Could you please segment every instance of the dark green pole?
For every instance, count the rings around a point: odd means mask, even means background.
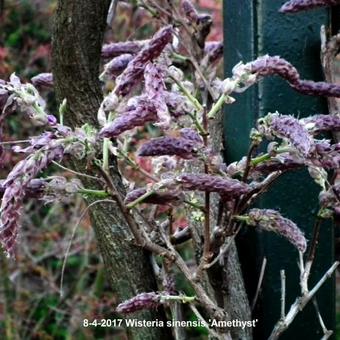
[[[225,66],[225,73],[228,77],[233,66],[241,60],[246,62],[264,54],[279,55],[292,63],[300,72],[304,79],[323,80],[320,62],[320,25],[329,25],[329,12],[323,9],[291,15],[285,15],[277,12],[284,1],[264,0],[224,0]],[[263,258],[267,258],[267,266],[260,296],[253,317],[260,319],[255,332],[255,339],[262,340],[268,337],[275,323],[280,317],[280,270],[285,269],[287,280],[287,310],[299,293],[299,273],[297,265],[298,253],[289,243],[275,235],[243,230],[238,239],[238,246],[249,299],[253,300]],[[293,114],[300,117],[318,113],[327,113],[326,99],[300,95],[282,80],[276,77],[261,81],[258,86],[248,89],[244,94],[238,95],[236,103],[227,106],[225,112],[225,141],[226,157],[228,161],[234,161],[246,154],[249,146],[249,132],[256,119],[270,112],[278,111],[284,114]],[[301,171],[286,175],[259,201],[258,206],[280,210],[282,214],[296,222],[310,240],[314,221],[318,206],[318,188],[309,178],[305,172]],[[314,308],[311,303],[295,320],[290,329],[285,332],[280,339],[320,339],[323,333],[317,319]],[[320,278],[332,264],[334,257],[333,235],[332,226],[326,224],[322,225],[320,240],[310,282],[310,286]],[[317,294],[318,303],[327,328],[335,330],[335,280],[329,280]]]

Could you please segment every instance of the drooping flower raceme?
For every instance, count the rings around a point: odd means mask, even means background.
[[[54,86],[53,77],[52,73],[41,73],[31,78],[31,80],[32,84],[36,87],[42,87],[51,88]]]
[[[302,155],[307,156],[311,148],[313,142],[311,137],[306,128],[297,119],[292,116],[276,114],[268,114],[265,118],[261,119],[258,128],[260,132],[264,132],[265,135],[270,135],[288,140]]]
[[[148,40],[145,40],[141,41],[132,41],[118,42],[106,44],[102,47],[102,51],[101,54],[103,58],[113,58],[119,56],[123,54],[136,54],[150,41]]]
[[[255,209],[250,210],[247,215],[248,219],[247,219],[246,223],[253,226],[257,226],[265,230],[274,232],[284,237],[296,247],[299,251],[304,252],[306,251],[307,245],[306,239],[301,231],[294,222],[288,219],[283,217],[281,214],[274,210],[268,209]]]
[[[161,295],[154,292],[150,292],[148,293],[142,293],[128,300],[123,302],[117,306],[116,310],[118,313],[127,314],[136,312],[141,310],[148,309],[152,309],[156,308],[160,305],[161,301]]]
[[[292,0],[287,2],[280,8],[280,12],[285,13],[292,13],[301,11],[306,10],[315,9],[313,8],[328,6],[332,6],[340,4],[340,0]]]
[[[152,102],[156,110],[158,118],[158,122],[155,124],[164,128],[169,128],[171,119],[168,108],[166,104],[166,99],[165,97],[166,89],[164,81],[165,71],[159,64],[151,63],[151,62],[146,65],[144,73],[145,85],[145,92],[147,97],[150,102]]]
[[[157,112],[155,107],[153,103],[148,100],[145,96],[140,96],[142,97],[137,98],[134,105],[131,105],[125,112],[121,112],[118,117],[111,122],[107,123],[99,132],[99,137],[115,138],[124,132],[132,129],[136,127],[143,126],[148,123],[157,121]]]
[[[100,79],[104,79],[106,77],[110,79],[114,79],[122,72],[123,72],[129,63],[133,58],[133,54],[122,54],[112,59],[111,61],[104,65],[104,70],[100,77]]]
[[[18,233],[20,216],[22,209],[23,200],[26,194],[26,190],[32,180],[53,161],[59,161],[62,159],[64,152],[64,148],[61,142],[54,139],[48,140],[46,145],[18,163],[12,170],[8,176],[4,184],[5,190],[3,196],[0,211],[1,209],[0,241],[5,251],[9,254],[13,253],[14,248]]]
[[[288,62],[284,59],[278,56],[272,56],[267,55],[260,57],[253,61],[239,67],[243,72],[248,71],[254,74],[258,77],[261,77],[273,75],[278,75],[287,80],[292,87],[297,91],[303,94],[319,96],[340,97],[340,86],[336,84],[332,84],[324,82],[317,82],[305,80],[301,80],[298,71]]]
[[[175,155],[185,159],[189,159],[195,157],[198,151],[201,146],[192,140],[180,137],[176,138],[177,137],[164,136],[166,137],[161,137],[152,139],[141,146],[137,154],[142,157],[151,156],[161,156],[166,155],[171,156]]]
[[[166,26],[155,34],[153,38],[149,41],[129,63],[127,67],[118,79],[118,83],[116,88],[115,93],[122,96],[127,96],[135,86],[140,81],[143,76],[144,71],[147,64],[155,59],[160,56],[162,52],[167,45],[172,42],[173,32],[172,26]]]
[[[16,150],[22,152],[29,154],[26,158],[17,163],[8,175],[6,180],[2,185],[5,190],[3,196],[0,209],[1,213],[0,236],[0,241],[5,251],[9,254],[13,253],[18,233],[20,222],[20,215],[22,210],[23,200],[27,194],[27,190],[31,190],[32,180],[53,161],[61,161],[65,154],[70,154],[77,158],[81,158],[86,155],[90,156],[94,149],[93,143],[95,143],[94,134],[91,128],[85,125],[85,126],[74,131],[64,126],[58,126],[55,132],[45,133],[41,136],[31,140],[31,146],[24,149]]]
[[[14,74],[12,74],[9,82],[0,83],[0,90],[8,91],[7,92],[9,96],[7,100],[5,110],[10,107],[15,109],[19,109],[28,116],[35,124],[40,125],[45,125],[51,122],[55,123],[55,118],[52,116],[47,114],[45,110],[46,104],[45,102],[39,94],[37,90],[33,85],[28,83],[26,84],[21,83],[20,79]]]
[[[211,192],[215,192],[219,193],[222,197],[226,199],[230,199],[238,197],[251,191],[253,189],[249,185],[234,179],[224,177],[216,176],[205,174],[195,174],[186,173],[175,178],[178,183],[183,190],[196,191]]]

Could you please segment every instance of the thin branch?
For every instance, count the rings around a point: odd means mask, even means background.
[[[52,163],[62,169],[78,176],[86,177],[87,178],[98,181],[103,181],[100,178],[86,174],[78,172],[64,166],[57,162],[53,161],[52,162]]]
[[[324,335],[321,340],[326,340],[332,336],[333,332],[332,330],[328,330],[324,323],[323,319],[320,312],[318,304],[316,298],[313,298],[313,302],[318,319],[321,327],[323,331]]]
[[[103,200],[98,200],[93,202],[84,209],[79,218],[72,231],[72,233],[65,254],[61,271],[60,288],[60,297],[63,297],[63,283],[65,270],[68,256],[70,252],[70,250],[76,231],[80,224],[82,220],[85,216],[88,211],[95,205],[101,203],[115,203],[115,201],[107,199]]]
[[[291,306],[289,311],[283,320],[280,319],[275,326],[268,340],[274,340],[278,339],[281,334],[287,329],[294,320],[298,313],[301,312],[311,299],[315,296],[316,292],[320,289],[327,279],[331,277],[340,263],[336,261],[328,270],[324,275],[313,288],[313,289],[305,294],[300,296]]]
[[[263,282],[264,276],[265,271],[267,263],[267,259],[268,258],[264,257],[262,263],[259,278],[257,286],[256,291],[254,298],[252,302],[251,309],[253,311],[256,305],[258,298],[261,287]]]
[[[281,282],[281,320],[284,320],[285,316],[285,310],[286,292],[286,281],[285,270],[281,270],[280,272]]]

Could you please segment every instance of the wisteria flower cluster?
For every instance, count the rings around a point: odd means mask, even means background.
[[[37,88],[53,89],[53,77],[51,73],[40,74],[32,78],[32,83],[24,84],[13,74],[9,81],[0,81],[1,130],[9,113],[19,111],[27,115],[32,121],[46,129],[42,134],[31,139],[26,147],[14,146],[12,151],[24,156],[0,183],[1,203],[0,241],[4,250],[10,255],[14,255],[20,228],[20,217],[25,199],[36,198],[48,202],[76,194],[99,197],[108,197],[116,202],[125,217],[137,244],[163,259],[161,270],[165,277],[172,265],[177,265],[194,289],[196,296],[176,295],[176,286],[171,293],[164,285],[158,292],[142,293],[118,305],[117,313],[131,313],[173,302],[198,303],[211,318],[220,318],[223,313],[207,294],[198,279],[204,270],[215,264],[240,229],[249,226],[277,234],[296,248],[302,258],[310,243],[295,223],[275,210],[254,208],[253,203],[284,173],[306,167],[315,182],[320,185],[320,209],[317,218],[332,218],[340,212],[339,184],[330,180],[332,174],[340,169],[340,144],[333,142],[327,133],[340,130],[340,116],[322,114],[300,119],[290,115],[271,113],[259,119],[250,136],[250,152],[237,162],[225,164],[216,144],[212,129],[223,106],[234,104],[233,93],[242,93],[265,77],[279,75],[301,94],[340,98],[340,85],[301,79],[297,69],[280,56],[262,56],[253,61],[237,63],[228,79],[208,79],[207,72],[216,74],[224,47],[221,42],[205,42],[211,19],[209,15],[199,13],[190,1],[183,0],[181,9],[184,19],[175,12],[176,25],[170,24],[158,30],[150,40],[106,44],[102,50],[102,57],[106,61],[99,79],[115,81],[115,88],[106,94],[98,112],[98,127],[86,125],[72,130],[63,123],[63,114],[68,108],[64,101],[56,117],[47,113],[46,105]],[[57,176],[51,177],[38,177],[52,164],[58,164],[70,157],[85,160],[87,165],[98,170],[98,177],[92,178],[102,185],[102,190],[84,187],[80,181]],[[178,243],[191,238],[193,227],[201,235],[203,246],[197,253],[202,253],[194,276],[175,249]],[[294,0],[287,3],[281,8],[281,12],[293,12],[320,6],[336,4],[340,1]],[[115,157],[118,161],[127,192],[125,196],[115,188],[110,172],[110,157]],[[179,38],[189,32],[200,39],[191,39],[192,50],[201,50],[202,60],[194,60]],[[213,200],[220,207],[217,219],[213,217]],[[176,222],[184,217],[187,227],[178,229]],[[131,170],[139,175],[138,180],[131,176]],[[188,74],[187,70],[193,68],[194,72]]]

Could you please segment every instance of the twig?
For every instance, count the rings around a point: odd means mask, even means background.
[[[202,324],[205,324],[208,331],[212,336],[218,339],[225,340],[225,338],[220,335],[211,328],[208,325],[208,324],[200,313],[197,309],[195,305],[194,304],[190,304],[190,307],[193,312],[200,321],[201,319]]]
[[[333,331],[332,330],[328,330],[325,325],[319,309],[319,307],[316,298],[313,298],[313,302],[318,319],[321,327],[323,331],[324,335],[321,340],[327,340],[333,333]]]
[[[314,225],[313,232],[313,236],[311,244],[307,258],[304,268],[301,272],[301,284],[300,282],[302,293],[304,293],[308,291],[308,280],[312,266],[314,260],[320,232],[321,221],[322,221],[320,217],[317,217]],[[303,259],[301,260],[302,255],[300,253],[300,259],[301,267],[303,264]]]
[[[204,269],[208,269],[215,265],[225,254],[229,249],[233,241],[237,235],[241,228],[241,226],[240,224],[238,228],[236,231],[233,236],[228,237],[225,243],[222,247],[220,247],[219,253],[215,258],[214,260],[207,264],[205,264]]]
[[[291,305],[290,309],[287,314],[283,320],[280,319],[276,324],[268,340],[274,340],[278,339],[281,334],[286,330],[293,321],[299,312],[301,312],[308,303],[325,282],[329,278],[330,278],[335,270],[340,263],[336,261],[328,270],[324,275],[313,288],[312,290],[303,295],[296,299],[296,301]]]
[[[285,309],[286,291],[286,281],[285,270],[281,270],[280,272],[281,282],[281,320],[284,320],[285,316]]]
[[[246,163],[246,165],[242,179],[243,182],[246,182],[248,178],[249,173],[251,168],[251,165],[252,155],[257,146],[257,144],[252,143],[248,151]]]
[[[264,278],[265,268],[266,270],[267,261],[266,257],[264,257],[262,263],[259,278],[257,286],[255,295],[252,302],[251,309],[253,311],[256,305],[258,298],[259,294],[262,284]]]
[[[62,169],[78,176],[86,177],[87,178],[98,181],[103,181],[100,178],[93,176],[78,172],[64,166],[59,163],[52,161],[52,163]]]
[[[103,200],[98,200],[93,202],[86,207],[81,214],[79,218],[72,231],[71,237],[66,250],[62,267],[61,271],[60,286],[60,297],[63,297],[63,284],[64,276],[67,260],[70,250],[76,231],[80,224],[82,220],[85,216],[89,209],[93,207],[95,205],[101,203],[115,203],[115,201],[107,199]]]

